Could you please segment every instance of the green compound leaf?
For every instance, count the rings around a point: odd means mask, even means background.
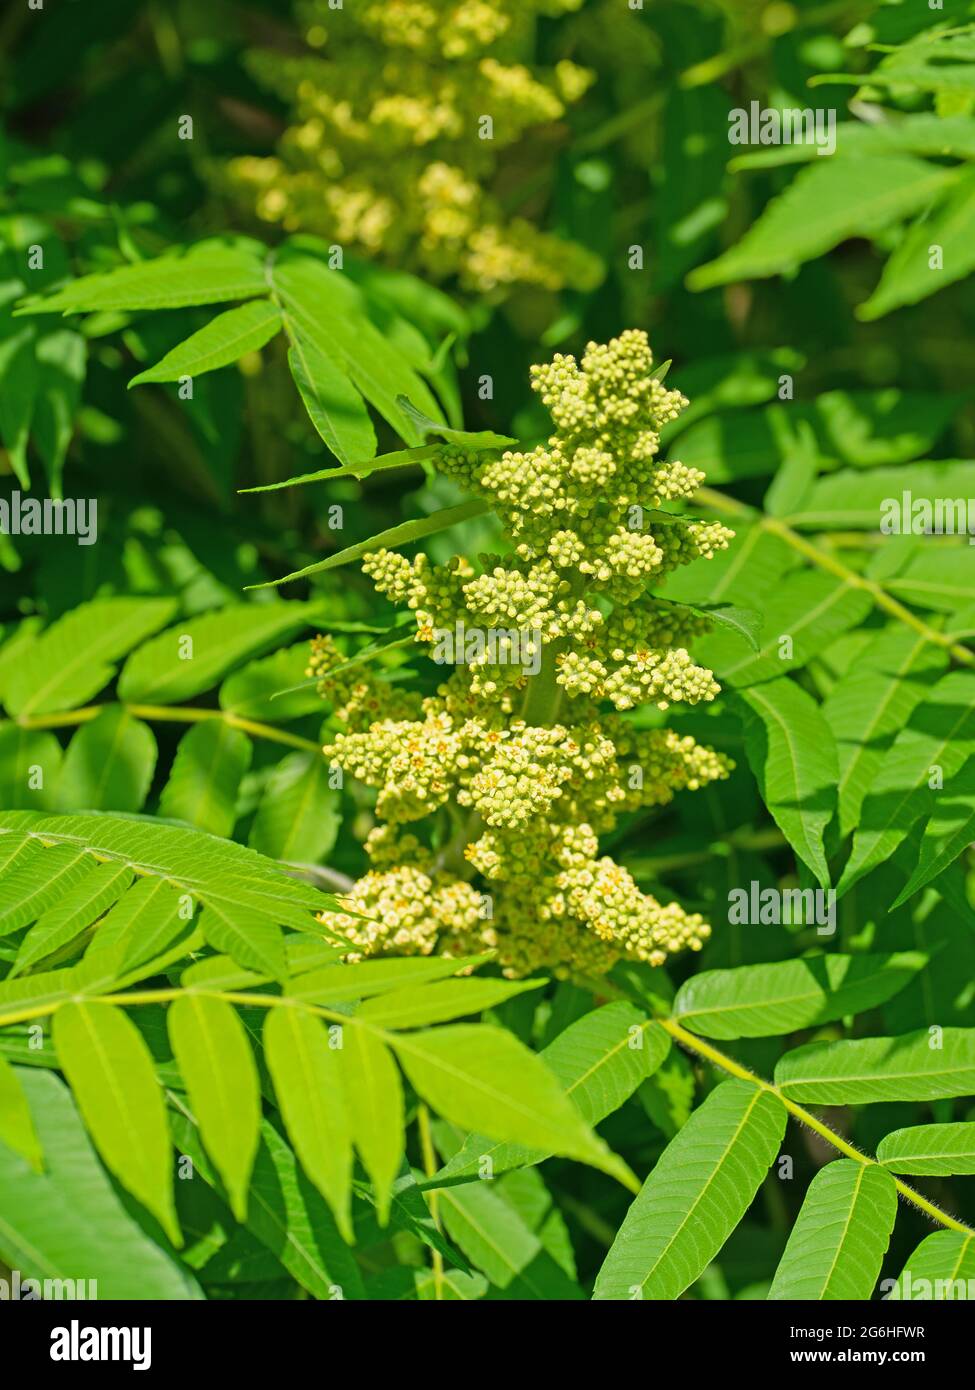
[[[485,1274],[493,1286],[509,1299],[540,1300],[580,1300],[583,1296],[581,1290],[545,1249],[541,1240],[514,1208],[492,1190],[490,1183],[472,1183],[462,1188],[451,1188],[440,1194],[438,1204],[447,1232],[476,1268]]]
[[[886,581],[886,587],[893,597],[924,609],[952,614],[970,605],[973,589],[973,570],[975,566],[975,554],[969,549],[960,547],[954,548],[937,545],[933,547],[924,546],[914,550],[906,566],[901,568]]]
[[[836,892],[843,893],[877,865],[886,862],[922,815],[934,809],[942,792],[933,789],[932,770],[940,768],[942,786],[961,769],[975,751],[975,671],[953,671],[941,679],[924,702],[915,706],[909,721],[886,756],[863,801],[853,847]]]
[[[267,925],[276,931],[282,923],[320,938],[331,933],[317,915],[334,907],[332,898],[287,876],[277,864],[238,844],[217,839],[202,832],[143,819],[102,814],[61,816],[16,811],[0,813],[0,862],[6,862],[10,871],[0,876],[0,935],[28,924],[59,899],[63,890],[105,861],[127,866],[145,880],[166,880],[162,886],[176,891],[184,900],[181,907],[193,910],[201,904],[213,911],[212,933],[219,934],[222,924],[233,925],[235,942],[246,945],[249,924]],[[274,961],[284,975],[283,954]]]
[[[238,904],[210,901],[205,907],[200,920],[201,929],[208,943],[218,950],[227,954],[240,966],[266,974],[273,979],[280,980],[286,975],[287,969],[282,932],[278,925],[261,912],[251,907]]]
[[[85,958],[90,960],[100,956],[111,959],[120,975],[125,971],[153,959],[186,930],[188,918],[181,914],[181,900],[176,888],[160,879],[140,878],[112,907],[98,923]]]
[[[114,863],[106,863],[97,866],[63,895],[60,901],[40,915],[21,940],[15,964],[7,979],[26,970],[72,941],[106,912],[126,893],[133,881],[133,874],[127,866]]]
[[[836,744],[839,762],[839,826],[842,837],[855,830],[865,795],[883,765],[887,752],[919,703],[948,666],[947,653],[931,644],[923,635],[899,626],[880,633],[832,688],[821,709]]]
[[[446,1239],[434,1221],[429,1208],[404,1156],[398,1179],[394,1182],[389,1221],[394,1230],[407,1230],[430,1249],[439,1251],[449,1263],[466,1273],[471,1273],[471,1268],[462,1251]],[[354,1195],[369,1206],[360,1206],[356,1212],[356,1243],[365,1248],[388,1239],[390,1235],[380,1223],[374,1193],[368,1184],[354,1179]]]
[[[90,983],[88,968],[83,963],[75,967],[47,971],[37,977],[9,980],[0,983],[0,1013],[18,1012],[22,1009],[45,1008],[63,1002],[83,992]]]
[[[424,958],[393,957],[350,964],[331,964],[303,973],[300,978],[289,983],[288,993],[290,997],[318,1005],[323,1005],[366,998],[445,978],[483,963],[488,957],[453,958],[433,956]]]
[[[975,266],[975,171],[965,170],[949,193],[928,216],[921,218],[910,227],[886,264],[879,284],[871,297],[857,309],[857,316],[864,321],[874,321],[902,305],[915,303],[969,274]],[[941,247],[941,268],[934,268],[931,263],[931,246]]]
[[[9,455],[11,467],[21,486],[26,489],[30,484],[27,450],[32,419],[41,376],[36,358],[36,334],[34,325],[16,325],[11,321],[4,324],[0,344],[0,370],[5,386],[0,405],[0,437]]]
[[[123,1185],[157,1218],[172,1242],[178,1246],[183,1242],[173,1203],[173,1159],[162,1093],[150,1053],[137,1028],[119,1008],[89,1003],[66,1003],[55,1015],[53,1034],[58,1061],[69,1082],[86,1125],[105,1162]]]
[[[737,1079],[725,1081],[712,1092],[667,1147],[630,1208],[596,1279],[595,1300],[675,1300],[697,1279],[741,1220],[777,1153],[785,1128],[788,1112],[775,1095],[751,1083]]]
[[[817,656],[845,631],[861,622],[871,609],[870,597],[857,588],[832,576],[815,571],[802,571],[784,579],[764,606],[763,639],[754,653],[746,648],[740,633],[714,633],[695,648],[702,660],[737,689],[776,679],[790,670],[802,667]],[[790,656],[782,657],[782,639],[785,635],[791,640]]]
[[[361,1275],[355,1260],[339,1232],[330,1209],[303,1172],[293,1151],[269,1119],[261,1122],[261,1137],[250,1185],[246,1223],[248,1230],[272,1253],[297,1282],[317,1300],[358,1299],[365,1297]],[[205,1181],[220,1190],[220,1183],[199,1140],[197,1128],[186,1115],[173,1116],[174,1138],[180,1153],[187,1154]]]
[[[756,654],[760,651],[760,636],[763,625],[763,615],[753,609],[744,608],[730,604],[720,605],[679,605],[706,616],[719,626],[725,628],[741,637]]]
[[[874,1101],[930,1100],[975,1094],[975,1029],[934,1028],[898,1037],[811,1043],[786,1054],[775,1068],[775,1080],[785,1096],[800,1102],[832,1105],[868,1103]]]
[[[861,121],[844,121],[836,124],[836,150],[842,155],[864,156],[877,154],[904,153],[940,156],[975,157],[975,132],[968,117],[952,117],[923,113],[915,115],[903,115],[896,121],[868,124]],[[754,168],[765,168],[797,163],[815,163],[819,157],[816,143],[799,143],[752,151],[735,157],[729,166],[732,171]]]
[[[769,1300],[870,1300],[897,1215],[897,1195],[893,1178],[875,1165],[842,1158],[820,1170],[811,1183],[769,1290]]]
[[[290,338],[302,337],[317,354],[316,361],[342,367],[359,393],[397,432],[407,444],[420,444],[419,432],[397,402],[401,394],[417,401],[423,410],[435,417],[439,406],[422,379],[370,319],[363,306],[362,294],[351,280],[313,257],[287,252],[274,263],[269,272],[269,280],[281,303]],[[375,442],[351,457],[370,457],[375,451]]]
[[[930,1176],[975,1175],[975,1123],[960,1122],[914,1126],[893,1131],[882,1140],[877,1150],[877,1162],[894,1173]]]
[[[769,405],[755,411],[738,410],[695,421],[679,438],[679,453],[683,462],[703,468],[711,485],[752,477],[767,477],[789,468],[799,450],[806,455],[806,427],[813,429],[821,467],[831,467],[840,462],[858,470],[910,461],[928,455],[958,410],[957,397],[927,391],[826,391],[807,407],[799,403]],[[731,551],[688,566],[687,579],[696,569],[702,588],[686,597],[711,600],[727,596],[747,604],[771,592],[760,584],[756,570],[767,573],[788,542],[760,526],[756,537],[746,522],[742,543],[732,542]],[[778,488],[770,491],[769,504],[784,505],[787,513],[808,499],[787,493],[784,500]],[[668,577],[667,588],[677,597],[685,597],[685,573],[678,572],[675,583]],[[735,592],[726,588],[730,578]]]
[[[288,358],[291,373],[314,428],[338,460],[345,465],[358,458],[369,457],[376,449],[376,436],[368,411],[361,395],[349,378],[347,364],[337,366],[316,347],[313,341],[294,329],[289,323],[290,348]]]
[[[0,879],[0,937],[14,933],[61,901],[64,895],[95,872],[98,865],[80,848],[67,845],[55,845],[45,850],[42,861],[31,855],[11,866]]]
[[[975,838],[975,763],[969,761],[945,783],[938,793],[934,808],[921,833],[920,854],[911,876],[891,906],[893,911],[923,887],[937,878],[969,848]]]
[[[49,731],[26,729],[8,722],[0,725],[0,797],[5,808],[30,810],[49,809],[53,803],[62,764],[62,749],[55,734]]]
[[[33,402],[32,432],[37,450],[45,467],[49,493],[52,498],[62,498],[62,472],[75,427],[75,422],[86,372],[86,342],[80,334],[66,329],[52,331],[38,339],[35,352],[36,392]]]
[[[241,493],[258,493],[278,490],[289,487],[350,477],[362,479],[377,471],[416,465],[436,455],[439,445],[423,445],[410,449],[394,451],[360,462],[352,462],[341,467],[332,467],[266,485],[242,489]]]
[[[221,313],[203,328],[172,349],[154,366],[133,377],[128,384],[130,389],[135,385],[152,382],[173,382],[184,376],[194,376],[221,368],[262,347],[281,329],[281,313],[271,301],[260,299]]]
[[[691,977],[679,990],[672,1014],[683,1026],[703,1036],[722,1039],[777,1036],[874,1008],[904,988],[926,964],[929,957],[917,951],[884,955],[824,955],[792,961],[727,970],[706,971]]]
[[[166,1014],[169,1037],[205,1147],[225,1186],[234,1215],[242,1222],[246,1218],[248,1186],[259,1141],[261,1102],[258,1074],[251,1047],[237,1013],[229,1004],[217,999],[188,994],[174,1001]]]
[[[220,687],[219,698],[221,709],[233,716],[266,722],[289,721],[311,713],[320,714],[323,709],[322,699],[316,688],[307,685],[298,693],[288,696],[277,696],[283,689],[297,685],[307,674],[309,650],[307,641],[301,641],[247,664],[226,678]]]
[[[504,448],[519,442],[513,437],[499,434],[492,431],[479,431],[475,432],[453,429],[433,419],[423,411],[419,409],[405,396],[398,396],[397,403],[404,413],[413,423],[423,437],[435,435],[452,444],[476,450]]]
[[[781,519],[791,528],[877,531],[878,523],[884,525],[892,500],[899,508],[907,480],[902,467],[871,467],[866,472],[862,465],[821,476],[789,505]],[[942,461],[935,463],[915,463],[910,470],[911,509],[917,509],[922,502],[929,507],[931,516],[935,517],[939,500],[964,495],[970,473],[970,463],[962,461]],[[895,633],[905,635],[899,628],[878,634],[876,641]]]
[[[684,1053],[677,1049],[672,1049],[656,1071],[639,1088],[637,1099],[653,1123],[668,1140],[672,1139],[689,1118],[693,1110],[696,1082],[692,1067]]]
[[[285,757],[269,778],[250,831],[249,842],[252,848],[275,859],[287,862],[318,863],[334,844],[340,825],[339,794],[329,786],[330,768],[321,753],[305,753],[299,751]]]
[[[469,1275],[451,1269],[435,1272],[428,1268],[408,1268],[400,1265],[366,1279],[367,1298],[376,1301],[476,1301],[481,1299],[488,1290],[488,1281],[483,1275],[476,1273]]]

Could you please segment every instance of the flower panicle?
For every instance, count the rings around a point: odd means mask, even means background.
[[[703,480],[699,470],[659,458],[661,432],[688,402],[656,378],[646,334],[632,329],[606,345],[590,344],[580,362],[562,353],[532,372],[532,384],[553,417],[554,434],[530,455],[442,446],[434,457],[439,470],[489,501],[515,542],[514,554],[455,557],[446,564],[378,549],[362,565],[380,593],[414,611],[417,639],[437,661],[439,633],[502,631],[503,644],[463,654],[433,693],[424,698],[348,669],[329,638],[315,640],[310,673],[319,675],[340,724],[325,754],[376,793],[377,825],[365,844],[373,866],[352,891],[355,912],[340,920],[354,954],[445,952],[455,956],[495,947],[505,973],[516,977],[543,967],[559,975],[604,973],[621,956],[658,966],[679,949],[699,950],[710,932],[702,916],[642,892],[629,871],[599,851],[599,839],[625,815],[668,804],[678,792],[697,790],[728,776],[733,765],[726,756],[668,728],[637,729],[625,716],[638,705],[711,702],[720,690],[712,672],[694,662],[687,649],[711,624],[704,613],[656,600],[651,589],[674,568],[724,549],[731,535],[724,527],[658,514],[662,502],[686,499]],[[532,693],[547,681],[547,714],[540,718]],[[522,661],[502,660],[523,633]]]

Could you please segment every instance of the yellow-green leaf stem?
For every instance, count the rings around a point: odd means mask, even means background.
[[[215,719],[223,720],[229,727],[269,741],[308,751],[321,752],[320,745],[306,738],[261,722],[244,718],[230,711],[190,707],[149,705],[145,704],[122,704],[132,717],[149,721],[190,723]],[[97,704],[65,712],[16,721],[20,727],[33,730],[66,727],[87,723],[97,718],[106,705]]]

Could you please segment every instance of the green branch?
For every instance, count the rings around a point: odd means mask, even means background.
[[[862,1153],[809,1111],[783,1095],[778,1087],[752,1072],[669,1018],[659,1017],[656,1021],[685,1049],[709,1062],[715,1067],[736,1078],[745,1080],[774,1095],[792,1116],[816,1133],[840,1153],[864,1166],[881,1166],[874,1158]],[[975,1236],[975,1231],[949,1215],[895,1176],[891,1175],[898,1193],[925,1213],[944,1228],[962,1233],[968,1236]]]
[[[386,1030],[350,1015],[327,1009],[304,1000],[285,995],[270,995],[247,992],[214,990],[201,986],[187,986],[134,991],[104,995],[79,995],[71,1001],[65,998],[51,999],[0,1013],[0,1027],[53,1015],[63,1003],[72,1002],[82,999],[87,1003],[126,1007],[169,1003],[192,995],[214,998],[233,1005],[252,1007],[291,1007],[311,1013],[331,1023],[350,1023],[366,1029],[385,1041],[392,1041],[392,1035]]]
[[[314,741],[261,722],[247,719],[225,710],[189,707],[123,704],[123,708],[133,717],[149,721],[191,723],[217,719],[231,727],[256,737],[306,751],[321,753],[321,746]],[[98,704],[64,712],[13,721],[19,727],[30,730],[43,730],[74,726],[94,720],[109,704]]]
[[[564,691],[557,682],[559,654],[567,647],[566,638],[545,644],[538,674],[529,677],[520,715],[528,725],[535,727],[549,727],[556,722]]]

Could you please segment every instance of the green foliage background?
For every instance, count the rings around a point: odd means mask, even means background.
[[[595,0],[536,23],[527,57],[549,66],[566,57],[595,71],[595,84],[555,126],[506,150],[499,195],[539,227],[588,248],[605,266],[599,287],[482,296],[351,255],[334,271],[325,241],[256,224],[230,195],[220,172],[235,155],[269,153],[288,124],[287,103],[257,85],[243,56],[256,47],[300,52],[302,26],[278,4],[103,3],[10,9],[1,22],[3,129],[0,139],[0,423],[2,492],[98,499],[98,544],[38,536],[0,536],[0,1260],[32,1277],[96,1278],[103,1298],[869,1299],[907,1268],[915,1280],[974,1278],[975,925],[969,848],[975,824],[975,554],[966,537],[882,536],[877,521],[885,497],[958,498],[972,493],[975,218],[975,6],[853,1],[837,4]],[[708,473],[693,512],[734,526],[731,549],[671,576],[665,597],[753,611],[758,636],[718,626],[694,651],[723,684],[719,701],[665,718],[736,758],[731,780],[620,825],[610,848],[643,887],[709,916],[714,934],[702,955],[655,970],[620,966],[606,982],[504,981],[488,959],[467,977],[440,959],[348,966],[314,918],[365,865],[366,793],[331,785],[319,750],[329,727],[314,689],[303,687],[308,635],[321,629],[398,680],[416,674],[395,620],[351,562],[379,532],[439,559],[501,545],[496,521],[424,466],[427,440],[448,430],[534,442],[547,426],[527,387],[530,363],[642,326],[692,407],[667,430],[666,451]],[[837,152],[728,144],[728,111],[751,103],[836,109]],[[837,889],[837,930],[729,922],[729,892],[750,885]],[[344,1083],[324,1038],[340,1024],[346,1037]],[[407,448],[410,467],[355,467]],[[203,659],[181,664],[173,643],[188,634]]]

